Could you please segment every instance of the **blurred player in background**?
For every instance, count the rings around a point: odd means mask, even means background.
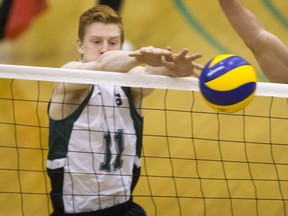
[[[259,20],[253,13],[243,6],[240,0],[218,0],[227,18],[231,24],[234,29],[250,50],[251,50],[259,64],[263,72],[266,76],[271,82],[288,83],[288,49],[286,45],[276,36],[264,29]]]
[[[109,6],[117,12],[118,12],[119,15],[121,12],[122,7],[123,3],[123,0],[99,0],[99,4],[107,5]]]

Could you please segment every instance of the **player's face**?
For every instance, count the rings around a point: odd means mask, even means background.
[[[78,40],[78,50],[83,57],[83,61],[86,62],[92,61],[97,59],[100,55],[110,50],[118,50],[122,49],[121,38],[121,32],[119,26],[115,24],[106,24],[100,23],[96,22],[98,23],[93,23],[89,25],[86,29],[86,32],[83,41]]]

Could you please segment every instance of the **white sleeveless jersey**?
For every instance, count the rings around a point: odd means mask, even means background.
[[[131,191],[133,176],[133,168],[137,166],[140,170],[140,159],[142,128],[142,118],[137,114],[136,110],[130,107],[132,99],[129,95],[127,96],[121,87],[113,86],[95,86],[90,94],[73,114],[64,120],[56,121],[50,120],[49,151],[47,163],[48,173],[51,179],[52,187],[51,195],[53,207],[65,213],[76,213],[94,211],[106,208],[128,201],[131,197]]]

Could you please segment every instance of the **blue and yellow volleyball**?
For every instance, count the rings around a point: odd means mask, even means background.
[[[243,58],[237,55],[231,54],[222,54],[212,59],[205,65],[199,78],[199,85],[201,94],[205,102],[212,108],[217,111],[233,113],[241,110],[248,106],[255,96],[257,80],[257,76],[254,67],[247,61]]]

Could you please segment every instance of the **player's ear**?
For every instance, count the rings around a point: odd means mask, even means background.
[[[83,43],[78,37],[77,42],[77,49],[80,54],[83,54]]]

